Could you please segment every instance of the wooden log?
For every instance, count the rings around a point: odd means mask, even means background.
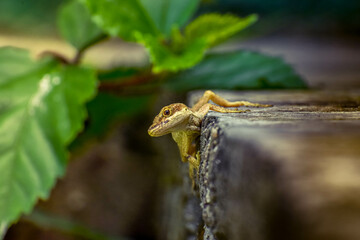
[[[244,239],[249,240],[310,239],[331,239],[335,240],[360,239],[360,91],[273,91],[269,92],[217,92],[228,100],[245,100],[275,105],[270,108],[252,108],[250,113],[225,114],[210,112],[203,121],[201,137],[201,164],[198,182],[204,227],[203,235],[204,239]],[[202,92],[197,92],[190,95],[190,102],[194,102]]]

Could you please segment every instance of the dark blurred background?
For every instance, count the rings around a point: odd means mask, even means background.
[[[261,33],[265,31],[272,31],[287,33],[291,32],[321,34],[352,34],[357,35],[360,28],[360,17],[359,15],[360,5],[359,1],[355,0],[339,1],[341,0],[321,0],[317,1],[305,0],[301,1],[281,0],[266,1],[262,0],[203,0],[200,12],[212,11],[221,12],[230,12],[245,15],[251,13],[258,13],[262,19],[259,23],[262,28],[255,29]],[[2,0],[0,3],[0,21],[2,32],[13,31],[25,33],[43,34],[47,35],[56,33],[55,25],[56,21],[55,15],[59,6],[66,1],[62,0],[54,0],[50,1],[42,0],[34,0],[30,1],[22,0]]]
[[[177,233],[177,206],[182,200],[177,198],[182,179],[177,170],[181,166],[179,161],[170,161],[178,158],[177,149],[168,138],[152,140],[145,134],[154,113],[146,112],[135,118],[124,120],[103,139],[91,142],[85,149],[74,152],[65,177],[59,181],[48,201],[41,201],[32,215],[25,217],[10,229],[5,239],[123,239],[118,236],[126,236],[132,239],[182,239]],[[360,88],[360,0],[304,0],[300,1],[290,0],[204,0],[198,13],[213,12],[231,12],[244,16],[251,13],[257,13],[260,17],[258,23],[213,51],[229,51],[240,48],[251,49],[272,55],[281,56],[290,63],[312,88],[350,89],[348,88]],[[9,45],[27,48],[35,56],[45,50],[57,51],[69,56],[74,54],[74,49],[59,38],[56,28],[56,13],[63,0],[0,0],[0,47]],[[101,68],[107,68],[116,62],[128,66],[140,66],[147,63],[147,56],[143,48],[135,44],[116,40],[112,40],[95,47],[87,53],[85,60]],[[165,95],[158,99],[158,106],[163,105],[164,100],[173,102],[177,96]]]

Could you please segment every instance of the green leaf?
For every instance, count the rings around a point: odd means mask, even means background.
[[[61,34],[66,40],[79,50],[83,48],[93,41],[98,38],[102,35],[102,31],[92,22],[91,17],[88,11],[85,6],[77,1],[74,0],[69,2],[61,7],[58,13],[57,20],[57,24]]]
[[[244,18],[240,18],[234,15],[228,14],[222,15],[214,13],[202,15],[189,24],[185,29],[185,37],[190,40],[200,38],[204,38],[209,46],[213,46],[227,39],[245,28],[249,26],[257,21],[257,15],[253,14],[248,16]]]
[[[140,0],[144,7],[147,11],[153,20],[158,29],[166,36],[169,36],[171,32],[174,25],[179,28],[183,26],[192,17],[198,6],[200,1],[198,0]]]
[[[212,54],[207,56],[200,64],[193,68],[176,75],[169,79],[165,86],[167,88],[174,91],[187,91],[195,89],[250,89],[273,88],[305,88],[307,84],[296,74],[291,66],[287,64],[280,58],[268,56],[254,52],[248,51],[236,51],[238,52]]]
[[[86,116],[86,111],[84,104],[94,95],[96,87],[96,80],[94,70],[73,66],[64,66],[54,61],[44,59],[36,63],[31,62],[32,68],[25,72],[14,74],[10,77],[0,75],[0,104],[1,108],[0,119],[0,224],[13,222],[23,213],[28,213],[32,208],[38,198],[47,198],[56,178],[64,174],[68,154],[66,148],[83,127],[83,122]],[[23,59],[28,55],[23,50],[13,49],[14,56],[24,54]],[[4,52],[8,53],[9,49],[0,48],[0,57]],[[3,67],[4,62],[0,62],[0,68]]]
[[[186,42],[184,46],[181,46],[181,49],[172,49],[170,45],[168,45],[161,39],[148,35],[144,36],[139,34],[137,38],[138,42],[144,45],[148,51],[150,56],[150,60],[153,64],[153,72],[158,73],[163,71],[167,71],[174,72],[192,67],[201,61],[207,48],[205,41],[202,39],[196,39],[193,41]]]
[[[135,32],[136,33],[155,35],[158,35],[158,30],[155,26],[154,23],[149,15],[142,5],[138,0],[82,0],[86,5],[90,11],[93,19],[104,31],[108,33],[112,36],[116,36],[121,38],[125,40],[133,41]]]
[[[0,56],[0,84],[4,81],[8,80],[7,79],[17,75],[23,74],[23,73],[28,71],[35,66],[35,63],[31,61],[29,52],[25,50],[20,49],[16,49],[8,47],[3,47],[5,48],[0,48],[1,49]]]

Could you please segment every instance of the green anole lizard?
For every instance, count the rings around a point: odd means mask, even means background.
[[[200,158],[195,140],[200,134],[200,127],[202,121],[209,110],[225,113],[235,113],[246,112],[250,110],[228,109],[224,107],[237,107],[241,106],[252,107],[270,107],[271,105],[262,104],[243,101],[230,102],[219,96],[209,90],[207,90],[194,106],[190,108],[181,103],[176,103],[163,107],[158,115],[154,119],[153,123],[148,130],[148,134],[153,137],[159,137],[171,133],[172,137],[179,147],[181,158],[183,162],[189,162],[189,174],[194,186],[194,176],[198,171],[200,163]],[[209,103],[209,99],[217,105]]]

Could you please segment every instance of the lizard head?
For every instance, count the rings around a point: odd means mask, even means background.
[[[149,127],[148,132],[149,136],[155,137],[162,136],[172,132],[184,130],[188,122],[189,116],[190,118],[191,110],[187,106],[181,103],[176,103],[163,107],[158,115],[154,119],[153,124]]]

